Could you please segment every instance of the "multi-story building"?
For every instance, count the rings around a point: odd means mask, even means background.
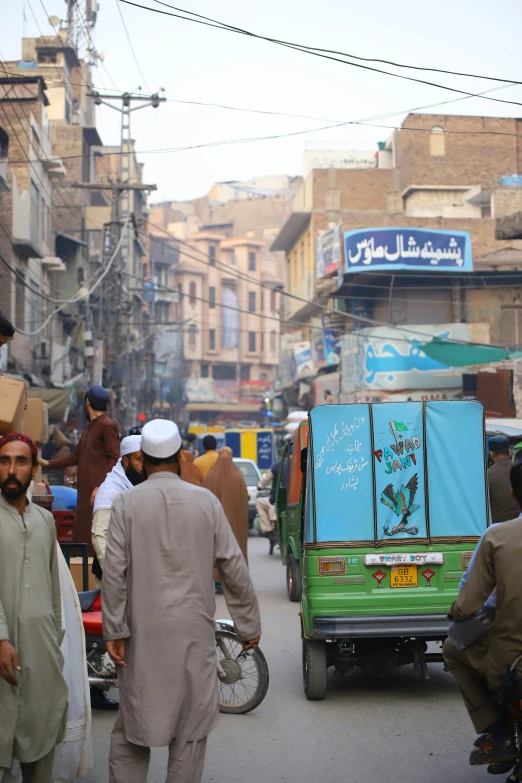
[[[186,412],[193,419],[211,420],[221,413],[230,419],[259,418],[264,398],[273,385],[278,358],[280,292],[283,282],[282,272],[283,254],[270,251],[270,245],[282,224],[296,184],[295,180],[282,175],[244,182],[216,183],[207,197],[188,202],[168,202],[150,207],[149,233],[163,243],[177,237],[179,245],[179,262],[171,266],[169,287],[181,295],[179,317],[183,332],[183,370],[188,379],[185,388]]]
[[[326,306],[346,313],[345,330],[376,324],[446,324],[454,322],[485,323],[492,343],[512,344],[521,327],[518,288],[522,281],[516,270],[522,261],[522,242],[515,240],[499,241],[495,235],[496,219],[516,210],[521,201],[518,179],[509,176],[519,171],[522,122],[516,119],[410,114],[387,142],[380,144],[371,168],[369,156],[361,168],[311,168],[294,200],[293,209],[271,249],[285,252],[285,289],[301,299],[284,298],[284,319],[308,323],[296,336],[310,345],[311,360],[305,368],[309,378],[326,365],[324,356],[314,355],[314,335],[322,329],[320,317]],[[337,227],[343,233],[360,230],[401,228],[470,233],[473,271],[420,269],[407,265],[399,270],[370,262],[357,265],[338,253],[334,263],[326,272],[318,248],[327,232]],[[288,397],[296,403],[297,380],[295,376]]]
[[[12,369],[51,376],[51,345],[63,345],[64,336],[61,322],[48,318],[59,293],[59,276],[65,268],[63,262],[55,255],[53,223],[53,181],[61,172],[63,166],[53,153],[50,126],[46,111],[48,104],[46,85],[41,76],[0,76],[0,165],[3,185],[0,189],[0,309],[14,322],[20,334],[9,346]]]
[[[59,35],[22,39],[22,60],[2,63],[2,70],[14,78],[32,79],[39,77],[46,86],[46,125],[52,149],[44,164],[46,170],[53,183],[52,197],[49,201],[51,234],[49,240],[54,256],[60,259],[59,272],[53,275],[56,298],[63,301],[74,296],[85,280],[86,250],[86,230],[85,211],[90,199],[89,192],[72,187],[75,183],[92,181],[94,170],[93,146],[101,143],[94,121],[94,103],[89,95],[90,67],[85,61],[79,60],[75,48],[69,44],[67,32],[63,29]],[[84,369],[84,358],[77,325],[86,314],[86,308],[76,304],[63,308],[49,326],[51,337],[49,341],[34,337],[32,354],[29,358],[34,373],[48,375],[52,381],[59,383]],[[34,185],[41,175],[37,170],[39,162],[35,160],[31,162]],[[50,374],[46,372],[49,365],[53,368]]]

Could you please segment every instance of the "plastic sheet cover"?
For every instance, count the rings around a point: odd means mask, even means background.
[[[313,505],[307,518],[307,541],[313,540],[314,518],[316,542],[413,541],[417,539],[480,536],[489,523],[487,502],[483,407],[477,402],[416,402],[317,406],[310,411],[310,453],[312,477],[307,489]]]

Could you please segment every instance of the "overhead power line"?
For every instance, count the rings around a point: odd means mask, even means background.
[[[240,280],[270,291],[274,290],[282,296],[306,304],[311,304],[324,312],[334,313],[369,326],[383,326],[403,333],[405,328],[400,328],[391,324],[375,320],[368,317],[346,312],[295,294],[282,290],[273,284],[268,284],[256,279],[232,266],[217,260],[211,259],[209,254],[202,251],[177,237],[159,225],[149,222],[150,225],[161,230],[178,244],[188,248],[194,252],[199,253],[203,258],[199,258],[184,249],[181,251],[184,257],[194,260],[207,266],[213,266]],[[426,340],[427,334],[416,330],[414,326],[406,328],[408,332]],[[454,342],[466,345],[480,345],[464,340],[454,340]],[[309,324],[299,323],[308,328]],[[249,311],[244,311],[251,315],[255,315]],[[273,320],[271,316],[262,316]],[[289,318],[286,323],[292,323]],[[165,289],[169,290],[179,292],[174,289]],[[138,232],[147,235],[144,231]],[[497,348],[506,346],[493,346]],[[409,344],[410,340],[404,339]],[[298,323],[294,319],[293,324]],[[244,312],[240,308],[239,312]]]
[[[404,80],[422,84],[464,95],[470,97],[473,93],[453,87],[402,74],[398,74],[359,63],[341,59],[332,55],[323,53],[318,50],[313,50],[300,45],[261,35],[229,25],[207,17],[193,18],[142,5],[128,0],[118,0],[122,2],[149,11],[177,18],[194,23],[266,41],[307,54],[336,62],[353,67],[390,76]],[[479,96],[486,100],[521,106],[521,102],[499,99],[488,96]],[[191,13],[159,0],[154,1],[160,4],[179,11],[184,14]],[[509,83],[519,83],[514,80]]]
[[[138,58],[131,39],[122,11],[120,4],[117,0],[115,0],[118,10],[124,29],[129,45],[131,52],[139,73],[149,93],[153,92],[149,86],[145,77]]]
[[[237,27],[224,23],[218,21],[209,17],[198,14],[194,12],[170,5],[160,0],[153,1],[181,12],[207,21],[215,23],[224,28],[254,37],[259,37],[271,42],[284,43],[291,46],[295,46],[312,51],[338,55],[367,62],[373,62],[390,65],[394,67],[447,74],[494,81],[501,82],[507,82],[513,84],[522,84],[521,81],[496,77],[463,72],[459,72],[437,68],[412,65],[376,58],[364,57],[340,51],[330,49],[315,47],[304,44],[294,43],[273,38],[266,38]]]

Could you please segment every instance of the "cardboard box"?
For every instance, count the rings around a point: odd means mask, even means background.
[[[23,433],[29,437],[39,446],[47,442],[49,438],[48,407],[46,403],[40,398],[29,398],[26,403],[23,421]]]
[[[82,557],[72,557],[70,561],[70,569],[77,591],[79,592],[83,591],[83,582]],[[92,566],[93,558],[89,556],[88,563],[89,561],[88,570],[88,590],[95,590],[95,578],[92,572]]]
[[[27,399],[25,382],[4,376],[0,375],[0,435],[6,434],[10,432],[23,432],[23,419],[26,401]]]

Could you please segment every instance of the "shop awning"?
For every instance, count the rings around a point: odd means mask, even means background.
[[[420,346],[423,352],[432,359],[448,367],[461,367],[493,363],[522,357],[522,351],[512,350],[508,348],[469,343],[461,343],[434,337],[430,342]]]
[[[204,411],[231,412],[246,412],[251,413],[260,411],[261,403],[253,404],[232,403],[202,402],[193,402],[185,404],[185,410],[197,412]]]

